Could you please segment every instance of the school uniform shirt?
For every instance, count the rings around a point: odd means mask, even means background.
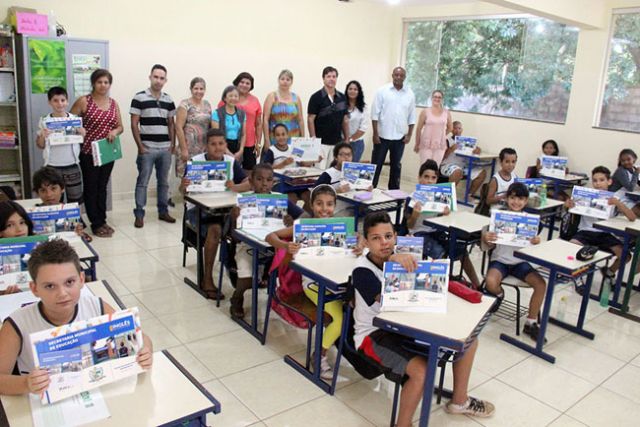
[[[51,146],[47,139],[43,152],[44,166],[50,166],[61,167],[79,164],[79,156],[81,149],[81,144],[68,144]],[[38,126],[39,130],[43,130],[46,129],[46,120],[53,117],[51,113],[41,117]],[[79,117],[68,112],[66,118],[71,119],[79,118]]]
[[[383,270],[371,261],[368,255],[358,257],[355,269],[352,274],[352,281],[355,291],[355,307],[353,312],[354,320],[354,343],[356,349],[360,347],[364,339],[379,328],[373,326],[373,320],[381,311],[381,303],[375,299],[381,294],[384,279]]]
[[[20,338],[21,345],[17,360],[18,368],[21,374],[27,374],[35,369],[32,350],[32,345],[29,334],[57,327],[46,316],[43,310],[42,302],[40,301],[21,308],[10,315],[5,321],[11,324]],[[83,292],[76,306],[74,315],[69,323],[83,320],[87,320],[104,314],[104,307],[101,299],[89,293]]]
[[[509,180],[504,180],[499,173],[500,172],[496,172],[492,177],[496,179],[497,183],[496,195],[505,194],[508,189],[510,185],[514,183],[517,176],[515,173],[511,173],[511,176]]]
[[[343,173],[341,170],[337,170],[335,167],[331,167],[321,174],[319,178],[315,181],[315,186],[326,184],[330,185],[337,191],[340,186],[343,179]],[[349,209],[350,205],[343,201],[337,199],[336,204],[334,212],[335,217],[347,216],[351,216]]]
[[[241,163],[237,162],[234,157],[225,153],[223,161],[231,162],[230,175],[227,179],[233,181],[234,184],[238,184],[245,180],[246,175],[242,167]],[[201,153],[196,155],[191,158],[191,161],[211,161],[208,157],[207,153]],[[191,209],[194,208],[194,205],[187,201],[187,209]],[[186,174],[186,167],[185,169],[185,176]],[[194,191],[192,194],[196,194]]]
[[[276,145],[271,145],[264,155],[262,160],[264,163],[271,164],[275,167],[279,165],[287,159],[294,156],[291,155],[293,150],[292,145],[287,144],[287,150],[282,150]]]
[[[456,165],[460,167],[463,171],[466,167],[466,163],[465,159],[455,154],[455,151],[452,151],[447,157],[443,158],[440,167],[440,171],[445,170],[448,166],[452,165]],[[453,137],[450,136],[446,138],[447,144],[448,149],[453,145],[455,145],[455,141]]]
[[[440,214],[436,212],[422,212],[413,227],[408,230],[413,234],[419,232],[428,233],[432,233],[437,231],[436,229],[426,224],[425,224],[424,220],[440,216]],[[405,202],[405,217],[407,218],[413,214],[414,208],[410,206],[411,198],[412,197],[408,197]]]

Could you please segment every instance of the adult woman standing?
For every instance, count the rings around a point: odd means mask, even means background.
[[[446,135],[451,132],[453,127],[450,112],[443,107],[443,92],[439,90],[432,91],[432,106],[422,110],[418,120],[414,151],[420,155],[420,164],[424,163],[428,159],[434,159],[439,165],[447,148]]]
[[[239,99],[239,94],[238,89],[234,86],[228,86],[223,90],[222,97],[223,105],[212,112],[211,117],[211,128],[220,129],[224,131],[228,149],[239,163],[242,159],[246,137],[246,117],[245,112],[237,107]]]
[[[286,125],[290,137],[304,137],[305,133],[303,113],[301,99],[294,93],[290,90],[293,80],[293,75],[291,71],[285,69],[280,72],[278,79],[278,90],[269,94],[265,100],[263,111],[264,138],[265,142],[263,152],[269,149],[270,144],[275,144],[275,138],[272,131],[277,123],[282,123]]]
[[[347,140],[351,145],[353,150],[353,162],[360,162],[364,150],[364,141],[363,137],[367,129],[369,120],[369,113],[364,100],[364,96],[361,85],[358,81],[353,80],[348,83],[345,90],[347,96],[349,117],[349,136]]]
[[[184,174],[186,163],[192,157],[205,151],[206,147],[206,135],[210,126],[212,109],[210,103],[204,99],[206,88],[206,81],[200,77],[196,77],[191,80],[190,85],[191,97],[181,101],[178,107],[176,115],[176,131],[179,147],[179,153],[176,160],[176,176],[181,178]]]
[[[93,166],[92,141],[106,138],[109,142],[113,142],[123,131],[120,109],[116,101],[109,96],[109,92],[112,82],[112,75],[107,69],[98,69],[93,72],[90,77],[93,92],[77,99],[71,109],[71,113],[82,117],[86,133],[80,155],[80,165],[82,170],[84,186],[83,194],[87,215],[91,223],[92,232],[99,237],[111,237],[115,230],[106,223],[107,195],[107,186],[115,161],[102,166]]]

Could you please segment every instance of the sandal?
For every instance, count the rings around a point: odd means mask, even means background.
[[[111,232],[108,228],[103,225],[94,231],[94,235],[98,237],[104,238],[108,238],[112,237],[112,233]]]
[[[218,299],[218,296],[219,290],[216,288],[212,289],[202,289],[202,291],[205,295],[207,299],[211,299],[214,300]],[[225,299],[225,295],[224,294],[220,294],[219,300],[223,300]]]
[[[93,239],[90,235],[83,231],[84,232],[81,232],[80,236],[85,242],[89,243],[93,241]]]

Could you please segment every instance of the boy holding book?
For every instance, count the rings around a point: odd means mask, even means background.
[[[455,136],[461,136],[463,131],[462,125],[460,121],[454,121],[451,136],[447,138],[447,148],[440,166],[440,173],[445,177],[449,178],[449,182],[453,182],[457,185],[463,178],[467,166],[466,164],[467,160],[455,154],[458,147],[455,141]],[[486,170],[481,167],[473,167],[471,173],[471,177],[466,178],[472,180],[470,186],[470,194],[475,195],[486,178]],[[476,146],[473,151],[473,154],[481,154],[480,146]]]
[[[191,161],[223,161],[231,163],[230,174],[225,185],[228,190],[235,192],[244,192],[250,190],[250,183],[244,172],[240,163],[232,156],[227,154],[227,144],[223,130],[217,129],[210,129],[207,133],[207,146],[205,152],[192,157]],[[219,243],[222,233],[222,226],[225,216],[214,216],[203,214],[200,219],[201,227],[200,234],[205,237],[204,248],[204,274],[203,283],[199,284],[202,290],[209,299],[216,299],[219,291],[214,284],[213,275],[213,267]],[[196,208],[187,202],[187,220],[192,224],[197,224]],[[191,181],[186,176],[186,167],[184,176],[181,181],[180,190],[182,194],[186,194]],[[224,294],[219,297],[224,299]]]
[[[416,260],[409,254],[393,254],[396,237],[390,216],[385,212],[374,212],[365,216],[363,232],[365,246],[370,250],[367,254],[360,257],[352,275],[353,285],[355,289],[354,328],[354,343],[358,350],[378,363],[386,370],[385,375],[394,380],[400,381],[404,380],[400,398],[397,427],[411,426],[413,415],[422,397],[426,372],[426,361],[423,356],[419,356],[405,349],[403,342],[407,339],[400,335],[377,329],[373,324],[373,320],[381,311],[380,295],[384,278],[383,273],[384,263],[388,261],[398,262],[408,271],[414,271],[417,266]],[[461,414],[479,417],[489,417],[495,412],[495,406],[489,402],[476,399],[468,396],[467,391],[473,362],[478,343],[476,339],[461,357],[456,358],[453,364],[454,386],[452,400],[444,407],[449,414]]]
[[[30,289],[35,296],[41,298],[40,302],[25,306],[17,310],[4,320],[0,333],[0,394],[9,395],[17,395],[27,393],[40,394],[47,390],[50,380],[48,371],[35,365],[30,338],[31,333],[107,314],[111,314],[116,311],[107,303],[95,296],[81,293],[84,282],[84,277],[77,254],[66,241],[59,239],[41,243],[33,252],[28,262],[29,272],[33,280],[30,284]],[[153,350],[150,338],[143,334],[144,344],[135,359],[143,369],[148,370],[152,367]],[[21,375],[11,375],[16,363]]]

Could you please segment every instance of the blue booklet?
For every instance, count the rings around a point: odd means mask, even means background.
[[[472,155],[477,145],[477,138],[466,136],[455,136],[454,140],[457,146],[456,153],[468,155]]]
[[[227,190],[226,183],[231,178],[231,166],[230,162],[224,161],[189,161],[186,165],[185,177],[189,179],[190,183],[187,188],[187,192],[221,192]]]
[[[552,156],[542,155],[540,158],[541,168],[539,172],[541,176],[557,178],[565,178],[566,172],[568,165],[568,157]]]
[[[342,167],[344,180],[348,182],[352,190],[367,190],[372,187],[374,175],[376,170],[376,164],[345,162]]]
[[[542,178],[515,178],[515,182],[523,183],[529,191],[530,195],[539,195],[542,186],[544,182]]]
[[[294,222],[294,242],[300,244],[301,249],[298,255],[304,256],[309,255],[319,256],[326,255],[344,255],[347,248],[347,237],[355,235],[353,218],[334,218],[318,219],[311,218],[307,219],[299,219]]]
[[[28,214],[34,225],[33,233],[38,235],[68,232],[74,232],[81,221],[81,212],[78,203],[63,204],[37,207],[28,209]]]
[[[80,144],[84,142],[84,137],[78,133],[78,129],[82,127],[82,119],[78,117],[73,118],[63,117],[48,117],[44,119],[44,124],[50,132],[49,136],[47,138],[47,142],[51,145]]]
[[[398,236],[396,241],[395,254],[409,254],[415,257],[417,261],[422,261],[423,255],[424,237],[402,236]]]
[[[449,276],[449,260],[439,260],[435,261],[420,261],[416,270],[410,273],[403,268],[401,264],[393,262],[384,262],[384,279],[383,288],[381,294],[381,311],[390,311],[427,312],[446,313]]]
[[[568,212],[580,215],[602,219],[609,219],[615,215],[615,206],[609,204],[608,200],[614,196],[614,192],[579,186],[574,186],[572,192],[572,199],[575,203],[575,207],[571,208]]]
[[[237,203],[240,208],[240,215],[238,224],[239,228],[246,229],[252,229],[261,228],[273,230],[284,227],[283,219],[287,214],[288,202],[288,198],[286,194],[260,194],[249,193],[245,194],[238,194]]]
[[[435,212],[440,213],[444,212],[445,207],[449,207],[450,211],[457,211],[457,198],[455,186],[455,183],[449,182],[450,183],[434,184],[416,184],[416,188],[411,197],[412,199],[409,206],[413,207],[417,201],[422,205],[421,212]]]
[[[27,271],[27,263],[30,257],[30,254],[35,247],[41,243],[48,240],[48,236],[27,236],[29,237],[10,238],[0,239],[0,275]]]
[[[503,211],[495,209],[491,213],[491,220],[489,230],[497,234],[497,239],[496,244],[520,247],[525,247],[531,245],[530,240],[538,234],[540,219],[539,215],[530,214],[522,212]]]

